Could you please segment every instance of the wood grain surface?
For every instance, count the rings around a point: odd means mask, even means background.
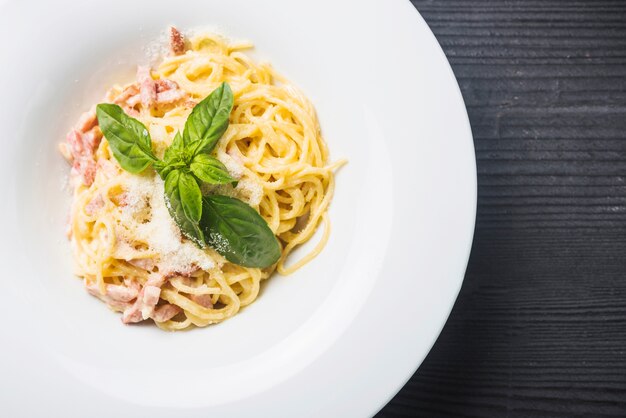
[[[397,396],[377,415],[384,417],[626,417],[626,1],[473,1],[435,1],[412,1],[436,35],[451,64],[462,90],[472,126],[478,169],[478,204],[477,227],[465,282],[445,329],[424,363]]]

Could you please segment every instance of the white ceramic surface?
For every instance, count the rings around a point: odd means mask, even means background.
[[[0,171],[4,191],[0,206],[0,262],[3,267],[0,310],[0,403],[3,416],[126,417],[134,416],[221,417],[265,416],[280,417],[360,417],[373,415],[396,393],[421,363],[443,327],[462,282],[473,235],[476,199],[476,177],[472,139],[465,108],[454,76],[432,33],[408,1],[358,0],[341,1],[241,0],[28,2],[0,0]],[[256,43],[255,58],[268,61],[309,95],[316,107],[333,159],[345,157],[351,161],[337,175],[337,190],[330,212],[333,230],[329,244],[319,257],[291,277],[275,276],[264,285],[259,300],[232,319],[216,326],[179,333],[165,333],[152,326],[125,326],[105,306],[85,292],[81,282],[72,276],[69,249],[62,232],[70,196],[63,186],[68,169],[55,147],[80,113],[99,99],[109,84],[127,80],[137,62],[145,61],[145,46],[169,25],[212,28],[234,39],[247,39]]]

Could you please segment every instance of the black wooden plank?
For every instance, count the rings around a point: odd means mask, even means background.
[[[474,136],[477,157],[479,192],[476,236],[464,284],[446,327],[422,366],[399,393],[378,415],[382,417],[487,417],[626,417],[626,2],[619,0],[586,1],[497,0],[414,0],[416,6],[437,37],[454,70],[467,105]]]

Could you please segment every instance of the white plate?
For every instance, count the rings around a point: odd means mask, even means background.
[[[0,403],[5,416],[123,417],[130,416],[272,416],[359,417],[373,415],[398,391],[423,360],[444,324],[462,282],[473,234],[476,198],[476,178],[472,138],[464,105],[454,76],[432,33],[408,1],[239,1],[135,1],[110,0],[71,2],[0,2],[0,128],[0,170],[4,191],[0,211],[0,261],[3,268],[0,339]],[[336,194],[330,213],[334,229],[328,246],[318,258],[291,277],[276,276],[264,285],[260,298],[237,316],[217,326],[180,333],[165,333],[152,326],[125,326],[103,304],[86,294],[80,281],[74,278],[63,228],[69,197],[62,187],[67,168],[55,148],[79,113],[101,97],[106,86],[130,74],[143,55],[142,49],[170,23],[183,28],[211,26],[229,37],[254,41],[257,59],[267,60],[309,95],[316,107],[333,158],[347,157],[350,163],[338,173]]]

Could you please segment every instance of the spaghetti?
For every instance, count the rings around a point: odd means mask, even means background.
[[[108,304],[113,310],[122,312],[125,323],[151,319],[163,330],[179,330],[194,326],[201,327],[228,319],[257,298],[261,281],[268,278],[275,270],[284,275],[294,272],[321,252],[329,237],[330,229],[327,211],[334,189],[333,171],[344,162],[328,164],[328,150],[323,140],[313,105],[268,64],[256,64],[244,52],[251,44],[231,43],[218,36],[203,34],[186,40],[172,27],[172,52],[153,70],[139,67],[136,83],[112,87],[105,100],[118,104],[147,127],[153,140],[154,153],[161,157],[195,105],[223,82],[228,82],[234,93],[234,105],[228,128],[213,153],[238,181],[237,185],[203,186],[203,193],[219,192],[242,200],[259,211],[282,245],[282,255],[276,265],[264,269],[243,267],[229,262],[211,248],[201,249],[183,237],[167,211],[163,194],[163,184],[158,175],[150,171],[137,175],[121,170],[90,111],[85,114],[60,147],[62,152],[72,163],[74,190],[69,233],[76,263],[76,274],[84,279],[88,291]],[[323,222],[323,236],[313,250],[299,260],[287,265],[288,256],[293,249],[309,240]]]

